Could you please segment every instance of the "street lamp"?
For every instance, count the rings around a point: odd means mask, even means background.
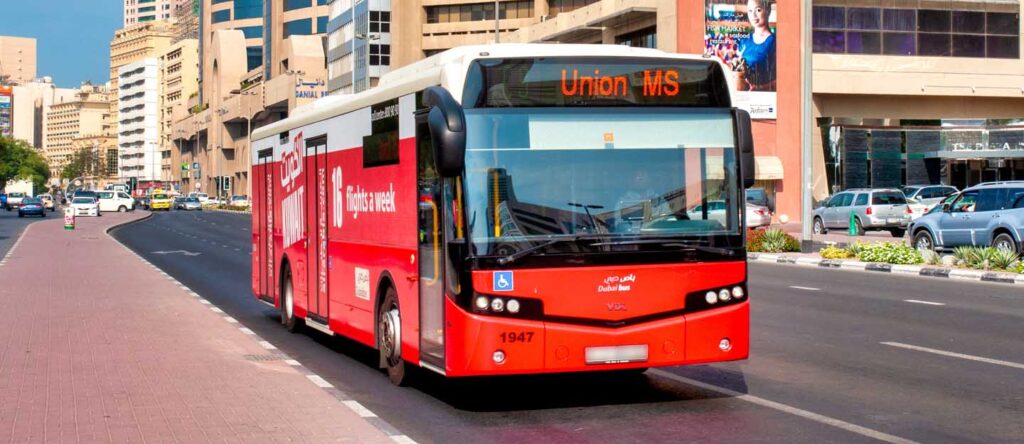
[[[252,119],[253,117],[251,109],[251,100],[246,100],[246,109],[247,133],[246,131],[247,144],[246,155],[251,157],[251,149],[252,141],[251,137]],[[230,94],[241,96],[255,96],[257,95],[255,91],[243,91],[239,89],[230,90]],[[247,195],[252,195],[248,188],[249,184],[247,179]]]

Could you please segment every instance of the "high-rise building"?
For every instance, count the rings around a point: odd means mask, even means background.
[[[119,103],[119,72],[121,67],[148,58],[155,58],[169,46],[175,34],[175,28],[173,24],[163,21],[157,21],[140,24],[116,31],[114,38],[111,42],[110,81],[110,101],[108,114],[104,120],[104,134],[110,137],[118,137],[119,131],[119,119],[118,115]]]
[[[52,104],[46,115],[46,139],[43,153],[54,175],[58,175],[74,154],[74,141],[86,135],[101,134],[104,115],[108,113],[109,100],[108,93],[104,88],[90,85],[83,85],[78,89],[77,93],[72,99]]]
[[[161,170],[160,153],[158,149],[160,125],[159,120],[159,74],[157,58],[147,58],[142,60],[122,66],[118,71],[119,80],[118,99],[119,107],[118,136],[119,158],[119,175],[122,179],[135,178],[141,181],[161,180]]]
[[[126,28],[138,24],[163,20],[169,20],[174,15],[174,4],[177,0],[124,0],[123,27]]]
[[[173,15],[176,26],[173,42],[176,43],[182,40],[189,39],[200,39],[199,23],[201,0],[174,0]]]
[[[391,0],[374,0],[354,2],[350,0],[331,0],[329,4],[330,18],[328,25],[328,44],[327,65],[329,82],[328,89],[331,93],[347,94],[362,91],[377,84],[380,77],[389,71],[391,64],[392,32],[392,7]]]
[[[32,38],[0,36],[0,84],[11,84],[32,81],[36,76],[36,61],[37,40]]]
[[[201,80],[210,76],[214,66],[207,66],[206,62],[209,58],[206,54],[206,50],[212,47],[214,32],[222,30],[238,30],[242,32],[245,42],[245,72],[261,67],[263,63],[265,29],[264,24],[265,7],[264,0],[200,0],[201,4],[199,20],[200,25],[201,45],[200,54]]]
[[[185,39],[174,44],[159,56],[159,77],[160,81],[159,100],[160,141],[159,145],[161,164],[161,180],[175,182],[180,181],[182,170],[180,166],[180,151],[173,149],[172,128],[174,122],[188,116],[188,101],[198,95],[198,39]]]
[[[79,89],[58,88],[48,76],[31,81],[23,82],[10,88],[13,94],[9,109],[11,116],[12,136],[25,141],[38,149],[45,149],[47,140],[46,133],[47,129],[46,116],[53,105],[73,100],[78,96]]]

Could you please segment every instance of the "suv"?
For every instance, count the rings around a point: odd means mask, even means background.
[[[959,246],[988,246],[1020,252],[1021,235],[1024,230],[1024,181],[1019,182],[997,182],[981,184],[964,190],[956,199],[943,205],[932,212],[915,220],[910,227],[914,247],[923,250],[934,250],[949,249]]]
[[[895,237],[903,237],[911,220],[911,215],[905,196],[902,191],[895,189],[851,189],[836,194],[822,206],[814,210],[813,229],[814,234],[826,234],[829,229],[849,229],[851,214],[857,235],[863,235],[866,230],[887,230]]]
[[[944,200],[947,197],[958,192],[957,188],[945,185],[926,185],[922,186],[907,186],[902,189],[907,198],[912,198],[925,205],[928,209]]]

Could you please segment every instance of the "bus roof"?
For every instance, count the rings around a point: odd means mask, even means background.
[[[294,109],[289,118],[252,130],[252,141],[276,136],[277,134],[369,106],[386,100],[413,93],[434,85],[441,85],[447,88],[456,100],[461,100],[464,78],[471,62],[481,58],[497,58],[583,56],[670,58],[686,60],[718,61],[700,56],[664,52],[653,49],[629,47],[622,45],[588,44],[493,44],[465,46],[454,48],[392,71],[382,76],[377,87],[352,95],[328,96]]]

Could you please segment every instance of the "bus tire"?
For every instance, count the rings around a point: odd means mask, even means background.
[[[294,289],[292,281],[292,276],[290,267],[286,265],[283,272],[281,296],[280,321],[287,331],[294,333],[299,330],[300,324],[294,313]]]
[[[377,330],[377,341],[381,367],[386,368],[390,382],[397,386],[406,385],[409,381],[406,363],[401,357],[401,316],[396,292],[392,286],[388,286],[384,294],[383,301],[378,311]]]

